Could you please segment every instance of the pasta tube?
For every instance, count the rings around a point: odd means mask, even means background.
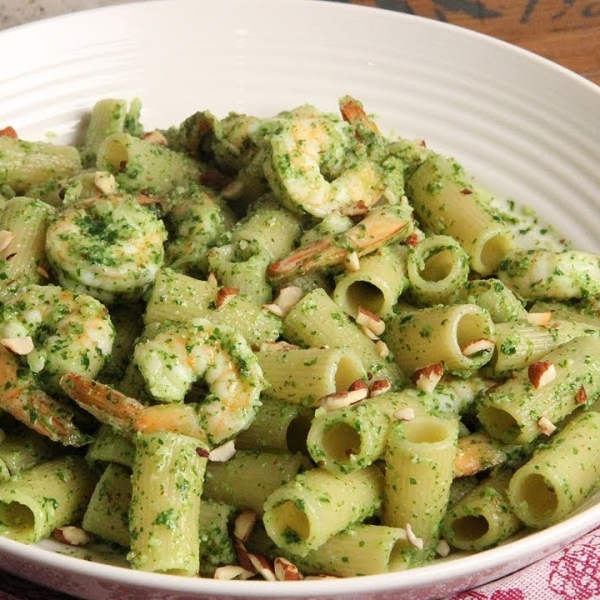
[[[600,363],[597,359],[600,353],[600,338],[594,334],[575,338],[545,355],[543,359],[516,373],[509,379],[488,391],[480,400],[477,410],[479,420],[490,435],[507,444],[527,444],[543,433],[551,433],[554,426],[580,406],[595,399],[600,392]]]
[[[515,513],[526,525],[536,528],[547,527],[565,518],[597,486],[600,470],[597,459],[598,445],[600,441],[600,413],[593,411],[587,411],[576,416],[544,446],[540,447],[530,460],[516,471],[510,481],[508,489],[508,496]]]
[[[319,547],[332,537],[352,525],[374,514],[380,507],[383,488],[383,476],[378,466],[372,466],[345,475],[334,475],[322,469],[312,469],[296,476],[293,480],[274,491],[265,501],[263,521],[268,535],[275,543],[286,551],[302,556]]]

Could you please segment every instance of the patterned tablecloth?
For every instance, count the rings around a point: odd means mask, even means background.
[[[413,13],[460,24],[511,41],[555,60],[600,84],[600,8],[600,2],[589,0],[509,0],[389,0],[333,0]],[[600,528],[583,537],[565,549],[511,575],[480,587],[442,600],[600,600]],[[30,20],[79,9],[121,3],[125,0],[0,0],[0,29]],[[0,600],[70,600],[68,596],[54,592],[0,571]]]

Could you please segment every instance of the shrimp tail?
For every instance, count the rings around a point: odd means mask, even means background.
[[[343,233],[316,240],[297,249],[286,257],[269,265],[267,273],[272,281],[277,282],[317,270],[341,264],[353,253],[361,256],[373,252],[382,246],[393,241],[409,235],[412,229],[412,220],[408,211],[403,205],[393,205],[387,204],[372,209],[362,221]]]
[[[17,357],[4,347],[0,345],[0,381],[3,392],[0,396],[0,408],[31,429],[53,441],[69,446],[80,447],[92,442],[92,437],[81,432],[73,422],[73,412],[63,403],[36,387],[34,380],[23,375],[20,363]]]
[[[92,415],[101,422],[125,433],[134,431],[134,422],[145,407],[138,401],[106,385],[87,377],[73,373],[69,373],[62,376],[60,380],[60,385],[67,395],[83,409]]]

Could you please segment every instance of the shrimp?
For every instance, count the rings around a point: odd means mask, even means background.
[[[324,237],[305,244],[284,258],[269,265],[267,273],[273,282],[278,282],[314,271],[341,264],[351,255],[361,256],[373,252],[383,245],[406,238],[412,232],[413,224],[409,208],[406,204],[393,205],[384,204],[370,210],[364,219],[348,230],[338,234]]]
[[[73,423],[73,413],[63,402],[50,396],[38,387],[30,372],[22,368],[19,358],[4,347],[0,345],[0,387],[2,391],[0,398],[0,409],[8,413],[34,431],[64,445],[79,447],[91,442],[92,438],[81,432]]]
[[[245,339],[232,329],[225,326],[217,326],[205,319],[194,319],[188,322],[164,322],[154,328],[149,339],[139,342],[134,349],[133,363],[142,375],[149,393],[157,402],[182,402],[194,382],[202,378],[207,385],[210,393],[198,407],[197,414],[200,423],[212,442],[219,442],[232,437],[250,424],[259,405],[259,396],[265,384],[258,361]]]
[[[66,374],[61,379],[61,387],[74,401],[101,421],[128,435],[136,431],[177,431],[218,444],[236,435],[250,424],[260,403],[259,396],[265,384],[258,360],[244,338],[231,329],[223,326],[216,326],[206,319],[195,319],[188,322],[164,322],[152,328],[149,339],[138,343],[134,351],[134,363],[140,371],[153,398],[162,403],[149,406],[103,384],[75,374]],[[201,377],[208,384],[209,392],[204,401],[197,404],[183,402],[192,384]]]
[[[23,357],[41,387],[50,393],[60,391],[59,378],[63,373],[74,372],[95,377],[109,358],[115,338],[115,331],[106,307],[97,300],[85,294],[78,294],[53,285],[30,285],[4,304],[0,322],[0,337],[5,343],[16,338],[30,338],[33,346]]]
[[[46,253],[51,268],[62,286],[73,291],[89,294],[107,304],[132,301],[140,298],[153,282],[157,271],[163,263],[164,257],[163,243],[167,236],[164,224],[154,213],[139,204],[133,196],[109,195],[80,200],[63,208],[49,224],[46,237]]]

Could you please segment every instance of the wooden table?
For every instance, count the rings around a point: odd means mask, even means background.
[[[549,59],[579,74],[600,85],[600,0],[350,0],[350,3],[400,11],[448,22],[484,33],[512,43]]]

